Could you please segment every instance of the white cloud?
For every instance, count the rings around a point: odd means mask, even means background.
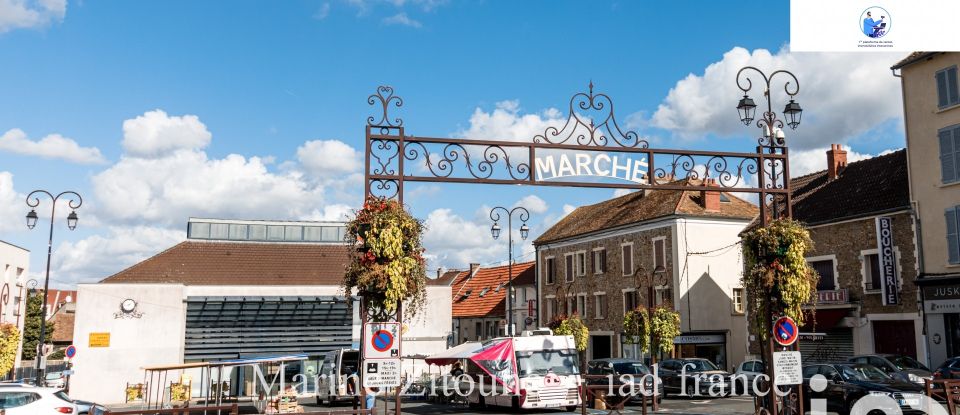
[[[830,147],[824,147],[808,150],[790,151],[790,172],[792,177],[797,177],[811,173],[827,169],[827,158],[826,153]],[[852,163],[856,161],[867,159],[877,156],[887,154],[897,150],[891,149],[885,150],[880,153],[875,155],[866,153],[861,153],[854,151],[848,146],[843,146],[847,153],[847,162]]]
[[[470,126],[466,129],[461,129],[455,133],[455,136],[466,138],[479,139],[524,142],[531,142],[534,136],[543,134],[549,126],[560,127],[566,119],[565,115],[555,108],[550,108],[538,113],[521,114],[518,100],[507,100],[496,103],[493,111],[489,112],[476,108],[470,118]]]
[[[313,16],[314,19],[318,20],[322,20],[326,19],[329,15],[331,6],[329,2],[324,2],[321,6]]]
[[[26,225],[25,222],[15,219],[24,217],[26,213],[25,195],[17,193],[14,188],[13,174],[9,172],[3,171],[0,174],[0,218],[4,218],[0,222],[0,231],[6,232],[25,229]]]
[[[62,22],[66,13],[67,0],[0,0],[0,33],[20,28],[36,28],[43,27],[52,22]]]
[[[888,120],[902,118],[902,103],[899,80],[891,75],[888,67],[904,56],[894,53],[791,53],[786,46],[775,54],[761,48],[752,52],[737,46],[724,54],[722,60],[709,65],[702,74],[690,74],[673,87],[651,118],[650,125],[670,130],[683,138],[697,138],[710,133],[722,136],[758,132],[755,127],[751,130],[739,122],[735,107],[743,93],[736,87],[736,73],[744,66],[751,65],[765,70],[768,74],[777,69],[788,69],[799,78],[800,91],[796,99],[804,109],[802,122],[798,130],[786,130],[789,144],[796,149],[820,147],[832,143],[843,142],[867,131]],[[787,101],[783,88],[786,77],[778,76],[772,80],[771,89],[775,110],[782,118],[782,110]],[[759,107],[763,99],[759,78],[753,77],[753,89],[748,92],[758,105],[757,113],[766,109]]]
[[[184,240],[186,236],[184,231],[150,226],[112,226],[107,235],[95,235],[73,242],[63,242],[57,248],[51,264],[53,277],[61,284],[74,284],[80,282],[91,282],[98,281],[162,251]]]
[[[542,214],[548,211],[548,204],[544,200],[539,197],[535,195],[528,195],[517,202],[513,205],[514,207],[521,206],[525,208],[532,214]]]
[[[319,221],[326,221],[339,222],[348,221],[354,214],[354,208],[345,204],[329,204],[320,209],[314,209],[310,214],[303,218],[304,220]]]
[[[361,154],[352,147],[338,140],[314,140],[306,142],[298,148],[296,153],[298,161],[309,172],[318,176],[337,174],[351,173],[362,171]]]
[[[123,124],[124,137],[122,144],[128,156],[148,158],[153,157],[161,157],[175,151],[183,149],[191,150],[204,148],[209,144],[212,135],[196,115],[170,116],[162,110],[157,109],[146,113],[133,119],[125,120]]]
[[[30,140],[25,132],[19,129],[10,129],[0,137],[0,151],[5,151],[16,154],[41,157],[51,159],[60,159],[81,164],[99,164],[107,162],[97,147],[81,147],[76,141],[58,134],[50,134],[37,141]]]
[[[632,193],[637,190],[631,189],[616,189],[613,193],[613,197],[615,198],[627,195],[628,194]]]
[[[423,242],[430,265],[430,270],[439,266],[450,268],[462,268],[471,263],[487,263],[503,259],[507,249],[501,240],[493,240],[490,233],[489,224],[481,224],[465,219],[454,213],[449,209],[438,209],[431,212],[425,220],[426,231],[424,235]]]
[[[401,12],[389,17],[383,18],[382,21],[384,24],[391,25],[399,25],[406,26],[414,28],[422,28],[422,23],[409,17],[406,12]]]

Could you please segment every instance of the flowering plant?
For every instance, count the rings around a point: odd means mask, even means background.
[[[623,329],[625,337],[624,342],[628,344],[637,344],[643,352],[648,352],[649,348],[650,327],[649,320],[649,313],[645,307],[638,307],[625,313],[623,323]]]
[[[5,324],[0,324],[0,374],[6,374],[13,368],[16,358],[17,350],[19,346],[20,338],[20,333],[16,325],[5,323]]]
[[[560,315],[556,317],[549,326],[556,335],[572,335],[575,341],[576,347],[579,352],[585,352],[588,346],[589,334],[589,329],[580,318],[578,314],[573,314],[569,316]]]
[[[355,244],[357,249],[346,269],[343,287],[348,294],[356,290],[356,294],[364,298],[367,306],[393,313],[402,302],[406,304],[405,317],[411,317],[421,310],[425,301],[426,274],[421,239],[424,228],[421,222],[410,215],[398,201],[370,197],[365,203],[354,219],[347,224],[347,241]]]
[[[679,313],[671,308],[665,307],[657,307],[653,309],[650,324],[650,328],[657,340],[657,345],[659,350],[664,353],[670,353],[674,347],[674,339],[680,335],[680,325],[681,319]]]

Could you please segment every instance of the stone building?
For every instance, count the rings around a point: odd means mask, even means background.
[[[893,66],[894,76],[900,76],[904,107],[904,120],[909,172],[910,201],[916,214],[915,225],[919,242],[919,278],[915,281],[921,288],[929,362],[934,367],[948,358],[960,355],[960,135],[960,82],[958,76],[960,52],[914,52]]]
[[[512,283],[508,284],[510,272],[508,266],[483,267],[472,263],[469,270],[449,272],[438,280],[442,281],[447,280],[451,281],[452,304],[452,318],[454,338],[454,344],[489,339],[506,335],[507,293],[512,286],[514,294],[513,317],[516,333],[537,328],[535,317],[530,311],[536,305],[529,302],[535,298],[535,281],[534,261],[523,263],[515,263],[512,268]]]
[[[591,335],[587,356],[591,359],[609,357],[641,357],[636,346],[624,342],[622,326],[624,313],[638,306],[647,306],[648,279],[658,270],[663,271],[654,280],[654,304],[674,308],[681,313],[681,335],[676,341],[675,355],[705,357],[726,368],[732,368],[745,358],[747,350],[746,323],[743,313],[743,289],[740,282],[742,266],[738,234],[759,213],[755,205],[719,190],[709,192],[655,190],[635,193],[576,209],[535,240],[541,320],[546,323],[562,314],[579,314],[590,329]]]
[[[917,289],[913,282],[917,276],[915,235],[908,191],[907,158],[904,150],[848,164],[846,153],[840,145],[833,145],[825,157],[825,170],[792,179],[793,203],[793,218],[808,225],[815,246],[806,259],[821,276],[817,288],[817,300],[815,317],[801,328],[800,349],[806,362],[842,361],[856,354],[889,353],[908,355],[924,361],[926,357],[922,337],[922,322],[919,314]],[[896,287],[891,288],[895,302],[884,302],[882,267],[884,256],[878,251],[878,218],[889,218],[892,229],[892,281],[896,281]]]

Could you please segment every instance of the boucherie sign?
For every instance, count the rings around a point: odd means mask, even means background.
[[[567,153],[539,156],[535,157],[535,172],[537,180],[545,180],[572,177],[596,177],[623,180],[643,184],[647,183],[648,162],[644,156],[637,158],[622,154],[618,155],[611,155],[604,153]]]

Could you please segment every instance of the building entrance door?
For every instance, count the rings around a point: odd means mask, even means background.
[[[914,320],[901,320],[897,321],[873,321],[873,335],[874,339],[875,353],[885,353],[909,356],[915,358],[917,357],[916,340],[914,333]]]

